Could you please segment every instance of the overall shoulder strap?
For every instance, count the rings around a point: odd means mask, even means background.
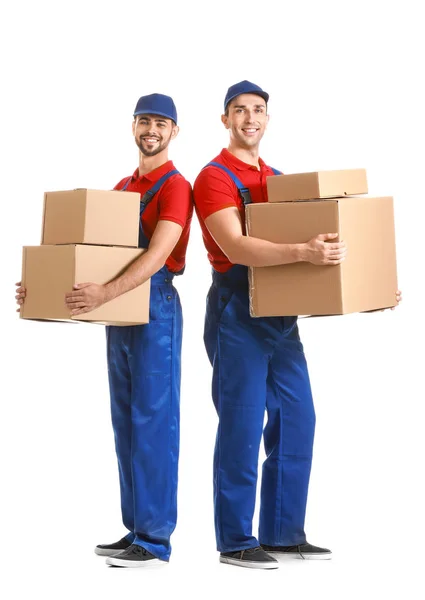
[[[272,167],[270,167],[272,170],[275,176],[276,175],[281,175],[284,174],[280,171]]]
[[[211,166],[216,167],[226,172],[233,181],[238,189],[239,193],[244,205],[252,203],[251,196],[249,190],[237,177],[232,171],[225,166],[219,163],[213,161],[206,164],[204,168]]]
[[[123,186],[120,191],[125,191],[127,188],[132,178],[132,176],[129,176]]]
[[[173,169],[161,177],[150,189],[146,191],[141,200],[142,203],[146,205],[151,201],[153,197],[159,190],[166,181],[172,176],[179,173],[179,170]]]

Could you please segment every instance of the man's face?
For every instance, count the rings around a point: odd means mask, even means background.
[[[242,94],[232,100],[228,106],[228,115],[222,115],[222,121],[227,129],[229,129],[231,139],[238,143],[242,148],[251,149],[257,147],[264,134],[268,121],[266,102],[260,96],[253,94]]]
[[[158,115],[138,115],[133,122],[133,133],[136,144],[143,155],[147,157],[155,156],[167,148],[170,142],[177,134],[178,128],[171,119],[164,118]]]

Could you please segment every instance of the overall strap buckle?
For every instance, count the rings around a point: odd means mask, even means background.
[[[235,184],[238,190],[240,196],[245,207],[248,204],[252,203],[251,195],[249,190],[230,169],[220,163],[219,163],[213,161],[209,163],[203,168],[210,166],[216,167],[227,173],[232,180]]]
[[[151,201],[155,194],[156,193],[151,191],[153,190],[148,190],[143,196],[141,199],[141,204],[145,206]]]

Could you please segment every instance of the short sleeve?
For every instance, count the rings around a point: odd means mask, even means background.
[[[194,201],[200,217],[204,220],[211,215],[225,208],[234,207],[238,206],[237,202],[238,192],[234,183],[228,175],[217,167],[207,167],[201,171],[195,182],[194,189]]]
[[[166,182],[161,190],[160,196],[158,199],[158,220],[166,220],[174,222],[184,228],[188,220],[190,220],[193,210],[192,188],[189,182],[179,175],[171,178]]]

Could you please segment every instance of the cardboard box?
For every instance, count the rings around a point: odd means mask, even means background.
[[[304,200],[321,198],[342,197],[348,195],[364,194],[368,192],[366,170],[364,169],[353,169],[349,170],[322,171],[307,173],[280,175],[267,177],[268,201],[273,203],[278,202]]]
[[[44,211],[41,243],[46,245],[61,244],[91,244],[138,247],[140,208],[140,194],[134,192],[120,191],[105,191],[82,189],[66,191],[46,192],[44,196]]]
[[[72,291],[74,284],[88,282],[103,284],[115,278],[143,253],[142,249],[81,245],[43,245],[23,248],[22,284],[28,291],[20,313],[21,318],[72,321],[70,320],[87,321],[115,325],[130,325],[143,324],[149,322],[150,280],[138,287],[89,312],[72,319],[65,304],[65,294]]]
[[[397,289],[396,256],[393,208],[393,199],[389,197],[348,197],[329,200],[321,200],[306,202],[295,202],[250,204],[246,211],[248,235],[279,243],[303,243],[322,233],[339,233],[337,240],[346,241],[348,252],[343,264],[332,266],[318,266],[305,262],[270,267],[250,268],[251,316],[333,315],[373,310],[396,306],[395,293]]]

